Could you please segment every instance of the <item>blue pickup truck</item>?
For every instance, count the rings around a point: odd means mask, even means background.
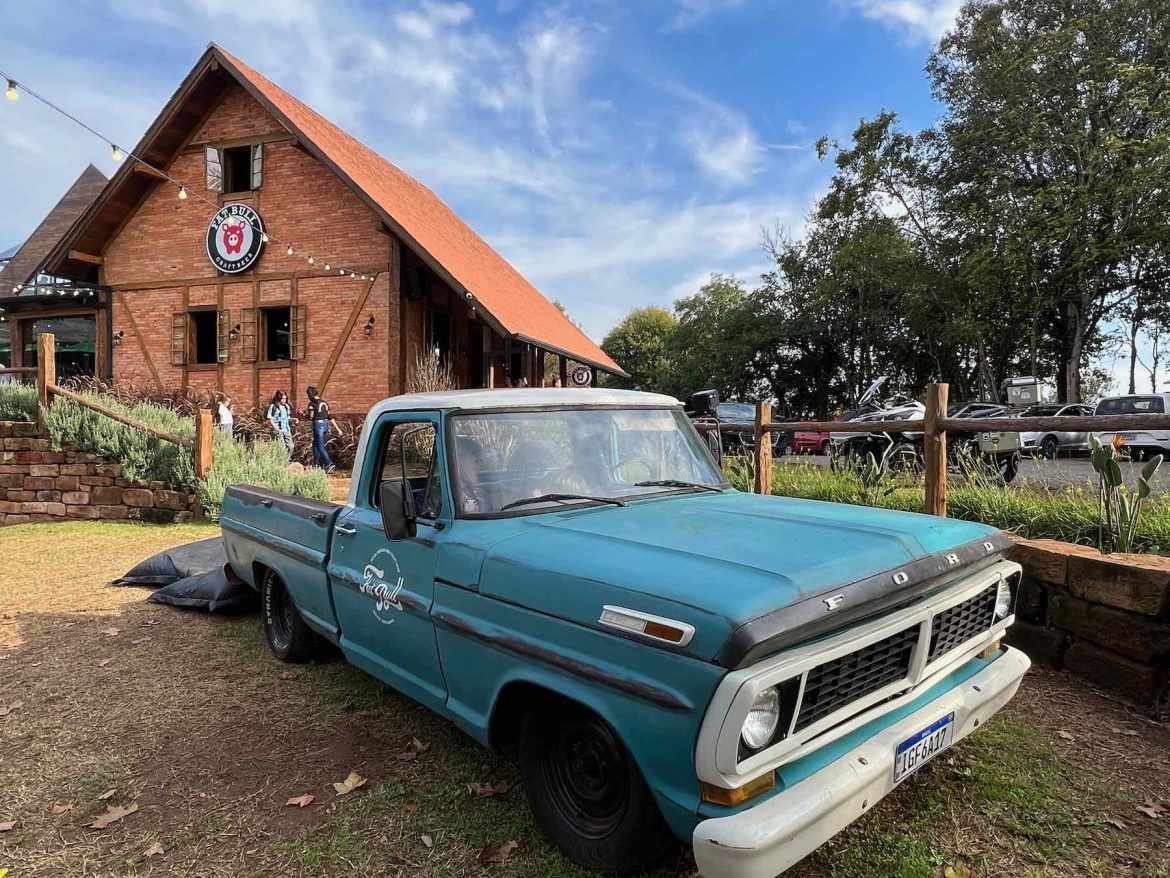
[[[575,862],[600,871],[627,873],[650,868],[684,839],[704,876],[775,876],[865,812],[928,761],[988,720],[1012,697],[1029,665],[1026,656],[1000,643],[1013,615],[1021,568],[1003,556],[1009,542],[999,531],[974,523],[837,504],[750,495],[731,489],[677,400],[656,394],[582,389],[508,389],[405,395],[382,401],[367,415],[348,503],[340,506],[243,486],[229,488],[221,516],[232,570],[261,592],[264,634],[279,660],[312,660],[328,641],[358,667],[435,711],[490,748],[515,748],[527,797],[540,828]]]

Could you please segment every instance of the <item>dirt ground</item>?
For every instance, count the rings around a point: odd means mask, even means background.
[[[530,818],[511,758],[488,753],[437,717],[338,661],[295,669],[275,662],[262,641],[257,615],[223,618],[146,603],[143,589],[109,587],[108,580],[157,550],[217,533],[206,526],[148,527],[89,523],[0,529],[0,871],[10,877],[75,875],[306,876],[582,875],[544,843]],[[793,871],[799,876],[948,876],[1170,876],[1170,728],[1065,676],[1037,670],[1000,718],[932,763],[868,815]],[[693,874],[693,863],[684,851],[662,874]],[[333,787],[355,771],[366,783],[341,796]],[[484,783],[505,791],[483,798],[469,794],[467,785]],[[287,802],[312,796],[305,806]]]

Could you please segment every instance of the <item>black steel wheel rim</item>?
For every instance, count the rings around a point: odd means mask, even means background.
[[[604,838],[613,832],[621,822],[628,806],[630,794],[630,774],[626,753],[608,728],[598,720],[590,718],[568,723],[559,729],[555,740],[549,748],[542,769],[551,800],[560,814],[580,835],[592,839]]]
[[[278,648],[283,648],[289,644],[291,638],[292,616],[295,611],[291,601],[280,587],[270,582],[269,588],[270,598],[269,616],[273,642]]]

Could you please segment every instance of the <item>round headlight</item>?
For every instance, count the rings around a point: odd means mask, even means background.
[[[758,750],[766,746],[775,734],[780,718],[780,698],[776,688],[771,687],[760,692],[753,701],[744,722],[741,733],[744,742],[753,750]]]
[[[1012,591],[1008,581],[1002,580],[999,584],[997,590],[996,601],[994,610],[996,619],[1001,619],[1010,614],[1012,601]]]

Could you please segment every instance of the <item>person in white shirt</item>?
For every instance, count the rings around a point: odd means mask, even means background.
[[[233,435],[234,425],[234,417],[232,409],[232,398],[222,393],[217,393],[216,398],[215,413],[217,423],[220,429],[229,435]]]

